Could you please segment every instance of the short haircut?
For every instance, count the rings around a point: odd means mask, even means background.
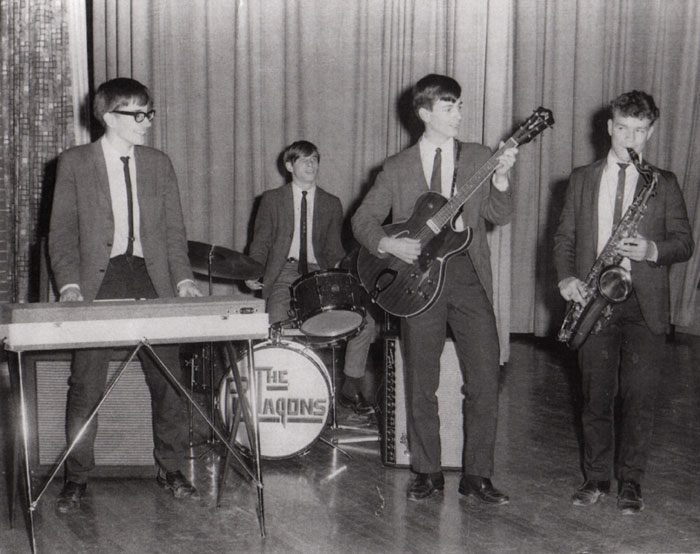
[[[610,103],[610,116],[613,118],[616,112],[624,116],[633,117],[640,119],[649,119],[652,125],[658,119],[660,112],[652,96],[642,91],[635,90],[621,94]]]
[[[444,75],[434,74],[429,74],[418,81],[413,88],[413,107],[417,116],[420,108],[432,109],[436,101],[441,100],[454,103],[458,102],[461,95],[461,88],[458,82],[452,78]]]
[[[104,119],[105,114],[119,108],[127,105],[133,101],[140,105],[146,106],[150,104],[152,97],[148,88],[136,80],[129,78],[115,78],[101,84],[96,92],[93,104],[93,114],[104,128],[106,125]]]
[[[284,164],[289,163],[294,164],[299,158],[306,157],[316,156],[320,163],[320,153],[317,147],[313,143],[303,140],[294,142],[285,148],[283,155]]]

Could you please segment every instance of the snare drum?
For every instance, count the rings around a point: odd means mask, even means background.
[[[253,347],[258,391],[256,397],[261,457],[267,459],[284,459],[305,452],[317,439],[326,425],[329,416],[331,393],[330,377],[324,364],[313,351],[299,344],[282,340],[277,342],[268,341],[257,344]],[[220,414],[226,426],[230,430],[239,399],[232,373],[229,371],[220,384],[218,400]],[[244,421],[242,419],[235,438],[236,443],[251,452]],[[247,355],[238,361],[241,376],[247,375]],[[247,380],[241,385],[247,389]]]
[[[291,285],[293,311],[303,333],[310,336],[339,338],[348,336],[359,330],[364,322],[365,311],[360,301],[360,285],[356,278],[346,270],[338,269],[331,269],[324,271],[317,271],[301,277]]]

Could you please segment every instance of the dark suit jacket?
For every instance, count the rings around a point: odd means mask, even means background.
[[[417,198],[428,191],[421,163],[419,145],[416,144],[385,160],[382,170],[352,219],[352,227],[355,238],[372,253],[376,254],[379,241],[386,235],[381,226],[391,210],[392,221],[396,223],[410,219]],[[510,189],[504,192],[499,191],[488,182],[483,184],[464,205],[463,216],[464,223],[475,231],[468,252],[480,280],[490,300],[493,296],[490,257],[486,234],[486,221],[499,225],[509,222],[512,210],[512,203]],[[491,150],[482,145],[473,143],[462,143],[457,173],[457,187],[465,183],[492,155]]]
[[[59,289],[69,283],[78,283],[85,301],[94,300],[106,271],[112,247],[114,223],[106,165],[101,145],[98,141],[87,145],[71,148],[59,156],[50,227],[49,248],[52,269]],[[159,297],[175,296],[177,282],[192,278],[177,180],[169,158],[163,152],[144,146],[136,146],[134,152],[137,174],[138,201],[140,212],[140,234],[144,257],[149,275]]]
[[[263,287],[263,298],[268,298],[272,288],[270,285],[277,279],[288,256],[294,232],[294,210],[292,184],[286,184],[280,187],[266,191],[262,196],[254,227],[254,237],[250,249],[250,257],[265,266],[263,282],[269,286]],[[312,241],[315,256],[321,269],[332,268],[344,255],[341,239],[341,232],[343,219],[342,206],[338,198],[317,186],[314,203]]]
[[[648,209],[637,230],[640,235],[656,243],[658,250],[658,259],[656,263],[631,261],[632,280],[645,322],[654,333],[663,333],[669,325],[669,294],[668,265],[684,261],[691,256],[694,244],[683,198],[674,173],[654,168],[659,174],[656,195],[649,200]],[[558,281],[573,275],[584,281],[596,259],[598,208],[598,193],[606,159],[604,158],[587,166],[576,168],[571,174],[559,225],[554,237],[554,259]],[[637,184],[637,194],[644,184],[641,177]]]

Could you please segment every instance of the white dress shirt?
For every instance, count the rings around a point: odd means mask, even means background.
[[[454,178],[455,162],[455,139],[450,138],[442,144],[438,145],[432,143],[423,136],[420,140],[419,147],[423,171],[428,190],[430,189],[430,184],[432,175],[435,153],[438,146],[441,150],[441,194],[448,199],[452,196],[452,187]],[[454,224],[455,230],[460,231],[464,229],[464,225],[461,214],[455,220]],[[455,187],[459,187],[459,183],[455,183]]]
[[[123,155],[113,148],[107,139],[104,137],[100,140],[106,164],[114,223],[114,233],[111,257],[115,257],[126,252],[128,244],[128,210],[125,179],[123,167],[123,163],[120,159]],[[136,164],[134,156],[134,150],[133,145],[128,153],[129,159],[129,166],[132,188],[132,197],[134,228],[133,256],[144,257],[140,238],[140,214],[138,200],[138,190]]]
[[[601,253],[612,234],[614,210],[616,198],[619,167],[618,163],[628,163],[625,172],[625,185],[622,208],[622,216],[633,202],[637,182],[639,175],[633,163],[619,161],[612,148],[608,154],[605,167],[603,171],[599,190],[598,203],[598,232],[597,255]],[[631,266],[629,258],[623,258],[621,265],[629,270]]]
[[[294,183],[292,183],[294,210],[294,231],[291,245],[289,250],[288,257],[298,259],[300,248],[300,231],[302,191],[303,189]],[[312,242],[313,226],[313,218],[315,197],[316,185],[307,190],[306,201],[307,199],[307,260],[308,264],[317,264]]]

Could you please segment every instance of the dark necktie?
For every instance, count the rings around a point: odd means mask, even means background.
[[[430,190],[438,193],[442,193],[441,178],[441,148],[436,148],[430,184]]]
[[[300,214],[300,245],[299,256],[298,271],[301,275],[305,275],[308,271],[307,248],[307,191],[302,191],[301,207]]]
[[[132,186],[129,168],[129,156],[120,158],[123,164],[124,175],[126,186],[127,203],[128,213],[128,243],[126,253],[127,257],[133,255],[133,244],[135,239],[134,234],[134,222],[133,209],[132,190]]]
[[[624,163],[618,163],[620,168],[618,174],[618,179],[613,218],[613,231],[614,231],[621,219],[625,187],[625,173],[626,167],[630,164]]]

